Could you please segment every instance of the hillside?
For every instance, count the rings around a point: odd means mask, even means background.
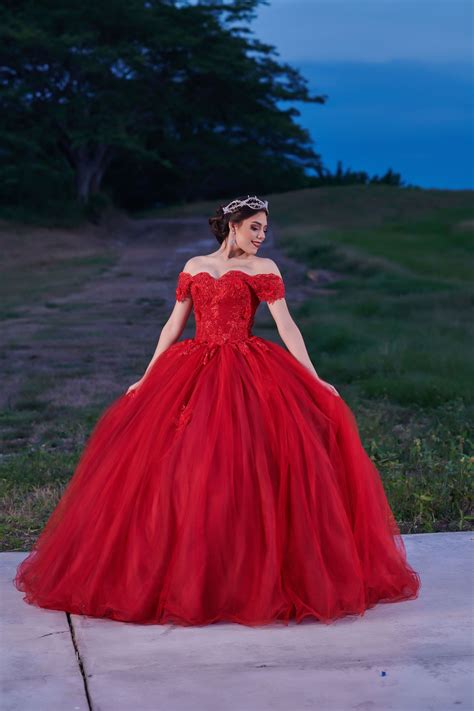
[[[354,411],[364,444],[380,470],[402,532],[467,529],[472,525],[472,447],[468,426],[474,410],[472,310],[473,296],[471,283],[474,212],[472,191],[426,191],[373,185],[298,191],[269,197],[271,231],[261,255],[275,258],[285,279],[289,309],[303,333],[310,355],[321,377],[333,383]],[[205,223],[215,203],[176,206],[133,218],[114,216],[98,227],[38,228],[4,222],[0,224],[2,319],[2,358],[7,379],[1,395],[0,427],[5,444],[0,464],[1,528],[4,550],[29,548],[68,481],[89,432],[104,408],[142,374],[153,353],[161,328],[173,306],[176,275],[190,255],[214,251],[218,245]],[[267,307],[260,307],[253,332],[280,342]],[[192,318],[183,337],[193,334]]]

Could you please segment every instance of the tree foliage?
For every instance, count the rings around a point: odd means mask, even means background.
[[[343,169],[341,160],[338,160],[336,168],[333,174],[326,166],[321,166],[317,171],[317,176],[308,177],[308,182],[311,187],[335,185],[341,186],[346,185],[362,184],[366,185],[375,184],[382,184],[397,187],[401,187],[404,183],[400,173],[396,173],[390,168],[381,176],[375,175],[371,176],[365,171],[355,171],[350,168]]]
[[[275,48],[255,38],[249,28],[257,8],[267,0],[232,0],[228,2],[161,0],[63,0],[18,0],[1,4],[0,15],[1,151],[0,178],[4,187],[1,202],[77,199],[84,202],[105,187],[117,203],[126,207],[145,207],[160,201],[209,197],[243,191],[267,192],[305,185],[305,169],[321,170],[321,158],[315,152],[308,132],[295,122],[298,112],[290,103],[298,101],[325,103],[326,96],[310,96],[305,80],[292,66],[278,61]],[[290,102],[289,108],[281,109],[282,102]]]

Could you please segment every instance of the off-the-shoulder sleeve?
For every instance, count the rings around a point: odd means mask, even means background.
[[[181,271],[178,276],[177,284],[176,289],[176,301],[183,301],[191,296],[190,288],[192,280],[192,276],[188,272]]]
[[[285,288],[283,280],[279,275],[270,273],[268,274],[261,274],[257,275],[255,280],[256,284],[255,290],[260,301],[264,301],[268,303],[272,303],[277,300],[285,297]]]

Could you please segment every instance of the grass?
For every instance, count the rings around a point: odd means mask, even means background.
[[[20,315],[22,307],[35,303],[41,303],[44,299],[44,305],[48,308],[58,307],[51,301],[51,297],[60,297],[71,293],[81,288],[83,284],[105,272],[116,263],[116,254],[111,250],[104,249],[103,253],[85,257],[71,255],[67,258],[56,260],[50,258],[38,264],[29,264],[26,269],[24,264],[13,265],[7,270],[2,270],[2,278],[0,282],[0,318],[13,318]]]
[[[472,529],[474,456],[470,426],[474,415],[472,287],[471,282],[474,213],[470,191],[429,191],[378,186],[357,186],[298,191],[270,197],[270,219],[279,248],[312,271],[330,270],[336,277],[319,297],[289,307],[304,336],[312,360],[322,378],[334,383],[356,416],[363,444],[379,470],[391,505],[403,533]],[[47,259],[32,256],[33,235],[23,230],[17,248],[17,258],[2,268],[0,284],[8,298],[2,316],[6,325],[39,303],[50,316],[25,339],[20,331],[0,354],[12,378],[16,373],[13,366],[18,358],[22,385],[15,397],[4,393],[4,407],[0,414],[0,428],[6,442],[0,462],[0,529],[3,550],[28,550],[66,487],[83,447],[99,415],[114,395],[112,381],[89,381],[99,368],[112,371],[117,383],[139,374],[144,361],[141,352],[154,336],[164,302],[156,295],[121,298],[119,290],[108,306],[85,296],[70,303],[55,302],[60,295],[75,294],[90,280],[96,280],[117,262],[118,254],[101,242],[79,246],[74,238],[46,234]],[[65,349],[52,376],[32,360],[40,347]],[[175,206],[152,213],[160,216],[210,215],[216,203]],[[110,354],[122,345],[106,339],[99,324],[107,322],[115,334],[121,328],[126,347],[115,361]],[[135,351],[124,322],[141,324]],[[51,389],[71,383],[70,397],[50,398]],[[80,347],[84,320],[94,349]],[[87,402],[80,401],[84,388],[95,395]],[[114,275],[119,279],[132,273],[121,270]]]
[[[74,467],[78,460],[78,453],[44,451],[41,447],[3,459],[0,470],[0,483],[2,495],[2,505],[0,521],[0,532],[3,550],[29,550],[45,524],[52,510],[58,502],[72,474]]]
[[[472,286],[474,212],[471,193],[415,192],[383,189],[368,192],[371,213],[359,190],[333,191],[333,220],[330,216],[329,196],[319,198],[318,210],[311,210],[305,195],[300,195],[292,209],[276,200],[275,217],[279,243],[286,253],[314,270],[331,269],[340,277],[328,286],[329,293],[291,310],[304,335],[310,356],[322,378],[335,384],[356,415],[363,443],[381,473],[390,502],[403,532],[462,530],[473,528],[474,451],[470,427],[474,413],[474,382],[471,364],[474,360],[474,292]],[[324,224],[309,215],[325,216]],[[410,220],[410,199],[413,215]]]
[[[44,402],[40,413],[35,404],[39,401],[23,402],[23,406],[14,410],[4,410],[0,417],[0,425],[4,431],[7,444],[0,462],[0,530],[1,550],[29,550],[58,502],[73,473],[87,439],[106,403],[88,407],[59,407]],[[40,421],[41,425],[40,437],[34,434]]]
[[[472,410],[460,399],[455,399],[435,408],[396,405],[388,399],[369,400],[358,397],[349,399],[356,412],[363,442],[369,454],[381,473],[386,491],[401,529],[405,533],[467,530],[472,527],[473,515],[472,499],[474,464],[472,453],[473,443],[469,425]]]
[[[469,269],[472,264],[472,240],[458,234],[455,226],[472,214],[468,209],[437,215],[441,226],[434,234],[432,250],[428,248],[427,237],[434,218],[404,224],[405,232],[411,235],[408,250],[405,238],[400,240],[392,225],[378,227],[376,241],[370,230],[350,231],[346,243],[341,232],[316,234],[306,230],[297,235],[293,226],[281,231],[281,244],[290,255],[314,268],[335,269],[342,277],[330,286],[332,293],[326,297],[306,303],[297,312],[309,346],[324,371],[339,382],[356,383],[360,394],[374,398],[386,396],[394,403],[434,407],[459,397],[466,405],[474,401],[474,383],[471,366],[474,356],[474,328],[471,316],[474,298]],[[434,275],[433,252],[439,255],[438,275]]]

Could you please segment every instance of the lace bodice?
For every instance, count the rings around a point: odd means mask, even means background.
[[[183,271],[179,273],[176,291],[176,301],[183,301],[188,298],[192,298],[196,324],[195,340],[199,342],[203,341],[213,344],[242,341],[252,336],[251,330],[253,325],[255,313],[260,301],[271,303],[285,296],[284,282],[280,276],[275,274],[260,274],[250,275],[240,270],[230,270],[217,278],[203,271],[193,275]]]

